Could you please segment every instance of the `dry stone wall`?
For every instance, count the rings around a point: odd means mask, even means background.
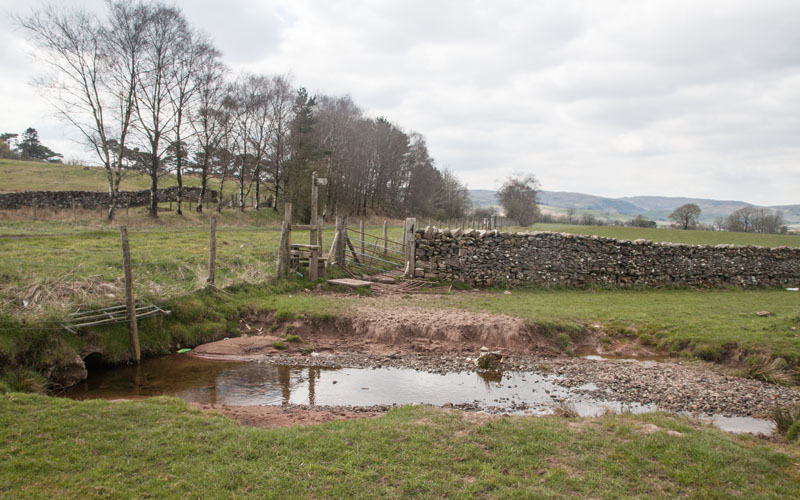
[[[25,191],[0,194],[0,209],[16,209],[35,206],[42,208],[70,209],[73,205],[77,208],[95,209],[102,205],[107,206],[109,202],[109,196],[107,192],[78,191]],[[120,191],[116,207],[135,206],[148,206],[150,201],[150,190],[140,191]],[[174,186],[158,190],[159,201],[177,201],[178,195],[178,188]],[[202,189],[198,187],[183,187],[183,201],[197,201]],[[207,190],[208,202],[216,203],[218,192],[211,190]]]
[[[516,233],[468,230],[438,230],[428,227],[415,233],[416,243],[415,276],[428,278],[466,282],[475,286],[534,283],[542,285],[648,287],[683,286],[702,287],[735,286],[798,286],[800,282],[800,249],[784,247],[774,248],[729,245],[705,246],[654,242],[642,240],[630,241],[550,232]]]

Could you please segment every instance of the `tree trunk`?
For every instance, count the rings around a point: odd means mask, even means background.
[[[110,169],[107,169],[107,175],[109,186],[109,198],[110,202],[107,216],[107,220],[112,221],[114,218],[114,208],[116,203],[115,188],[113,173]]]
[[[201,190],[196,210],[200,214],[203,210],[203,203],[206,199],[207,181],[207,167],[204,165],[202,169],[201,176]]]
[[[149,215],[154,218],[158,218],[158,159],[156,155],[153,155],[151,162],[151,187],[150,191],[151,197]]]
[[[182,182],[181,165],[180,152],[178,155],[177,162],[176,173],[178,185],[177,200],[177,215],[183,215],[182,208],[183,186]]]

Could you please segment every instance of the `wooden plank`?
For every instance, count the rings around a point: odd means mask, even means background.
[[[344,286],[355,288],[359,288],[363,287],[368,288],[372,286],[372,282],[365,281],[356,279],[346,278],[339,279],[331,279],[327,280],[328,284]]]

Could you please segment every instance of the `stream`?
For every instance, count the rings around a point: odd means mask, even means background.
[[[610,409],[638,413],[658,410],[655,406],[607,400],[594,384],[567,387],[559,383],[561,379],[557,375],[518,371],[494,372],[474,372],[466,371],[437,374],[406,368],[338,368],[278,365],[264,363],[212,361],[181,354],[145,359],[139,366],[94,367],[85,381],[65,391],[64,396],[76,399],[106,399],[113,400],[136,399],[162,395],[174,396],[191,403],[235,405],[239,406],[292,404],[330,406],[359,406],[424,404],[459,407],[496,413],[541,415],[550,414],[561,402],[567,402],[582,416],[596,416]],[[766,420],[747,417],[726,417],[715,415],[703,419],[726,431],[769,434],[773,432],[773,424]]]

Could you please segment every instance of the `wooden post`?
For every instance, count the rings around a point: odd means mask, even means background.
[[[335,218],[335,242],[333,260],[337,265],[344,266],[345,262],[344,257],[344,251],[345,245],[344,241],[345,235],[345,224],[343,219],[340,215]]]
[[[415,238],[416,222],[416,218],[407,218],[404,223],[403,236],[404,251],[406,260],[404,274],[407,277],[414,277],[415,271],[415,251],[416,243]]]
[[[288,236],[287,224],[285,220],[282,222],[280,239],[278,252],[277,271],[277,277],[283,277],[289,273],[284,271],[288,268],[288,262],[289,256],[286,250],[286,243]]]
[[[362,219],[359,226],[360,230],[360,235],[361,243],[360,247],[361,251],[361,256],[366,255],[365,248],[365,235],[364,220]]]
[[[388,234],[387,229],[388,221],[384,221],[383,226],[383,233],[384,243],[383,250],[384,255],[388,255]]]
[[[311,205],[310,226],[317,226],[317,214],[318,204],[317,200],[318,196],[317,177],[317,172],[313,170],[311,178]],[[312,245],[318,244],[317,233],[317,229],[310,229],[310,239],[309,243]]]
[[[33,219],[35,222],[37,219],[37,212],[38,200],[36,196],[34,196],[32,201],[32,205]]]
[[[75,207],[75,202],[74,195],[72,195],[70,196],[71,202],[72,220],[74,221],[76,220]]]
[[[207,286],[213,286],[215,281],[215,271],[216,249],[216,217],[210,217],[210,234],[209,247],[208,276],[206,283]]]
[[[283,270],[284,276],[289,277],[290,259],[291,229],[292,213],[292,203],[285,203],[284,217],[286,238],[283,242],[283,250],[285,257]]]
[[[309,279],[313,282],[318,280],[319,253],[320,251],[315,248],[310,249],[309,264]]]
[[[126,306],[131,353],[134,362],[138,364],[141,358],[136,315],[133,291],[133,283],[129,243],[127,229],[124,225],[120,227],[122,245],[123,261],[125,280]]]

